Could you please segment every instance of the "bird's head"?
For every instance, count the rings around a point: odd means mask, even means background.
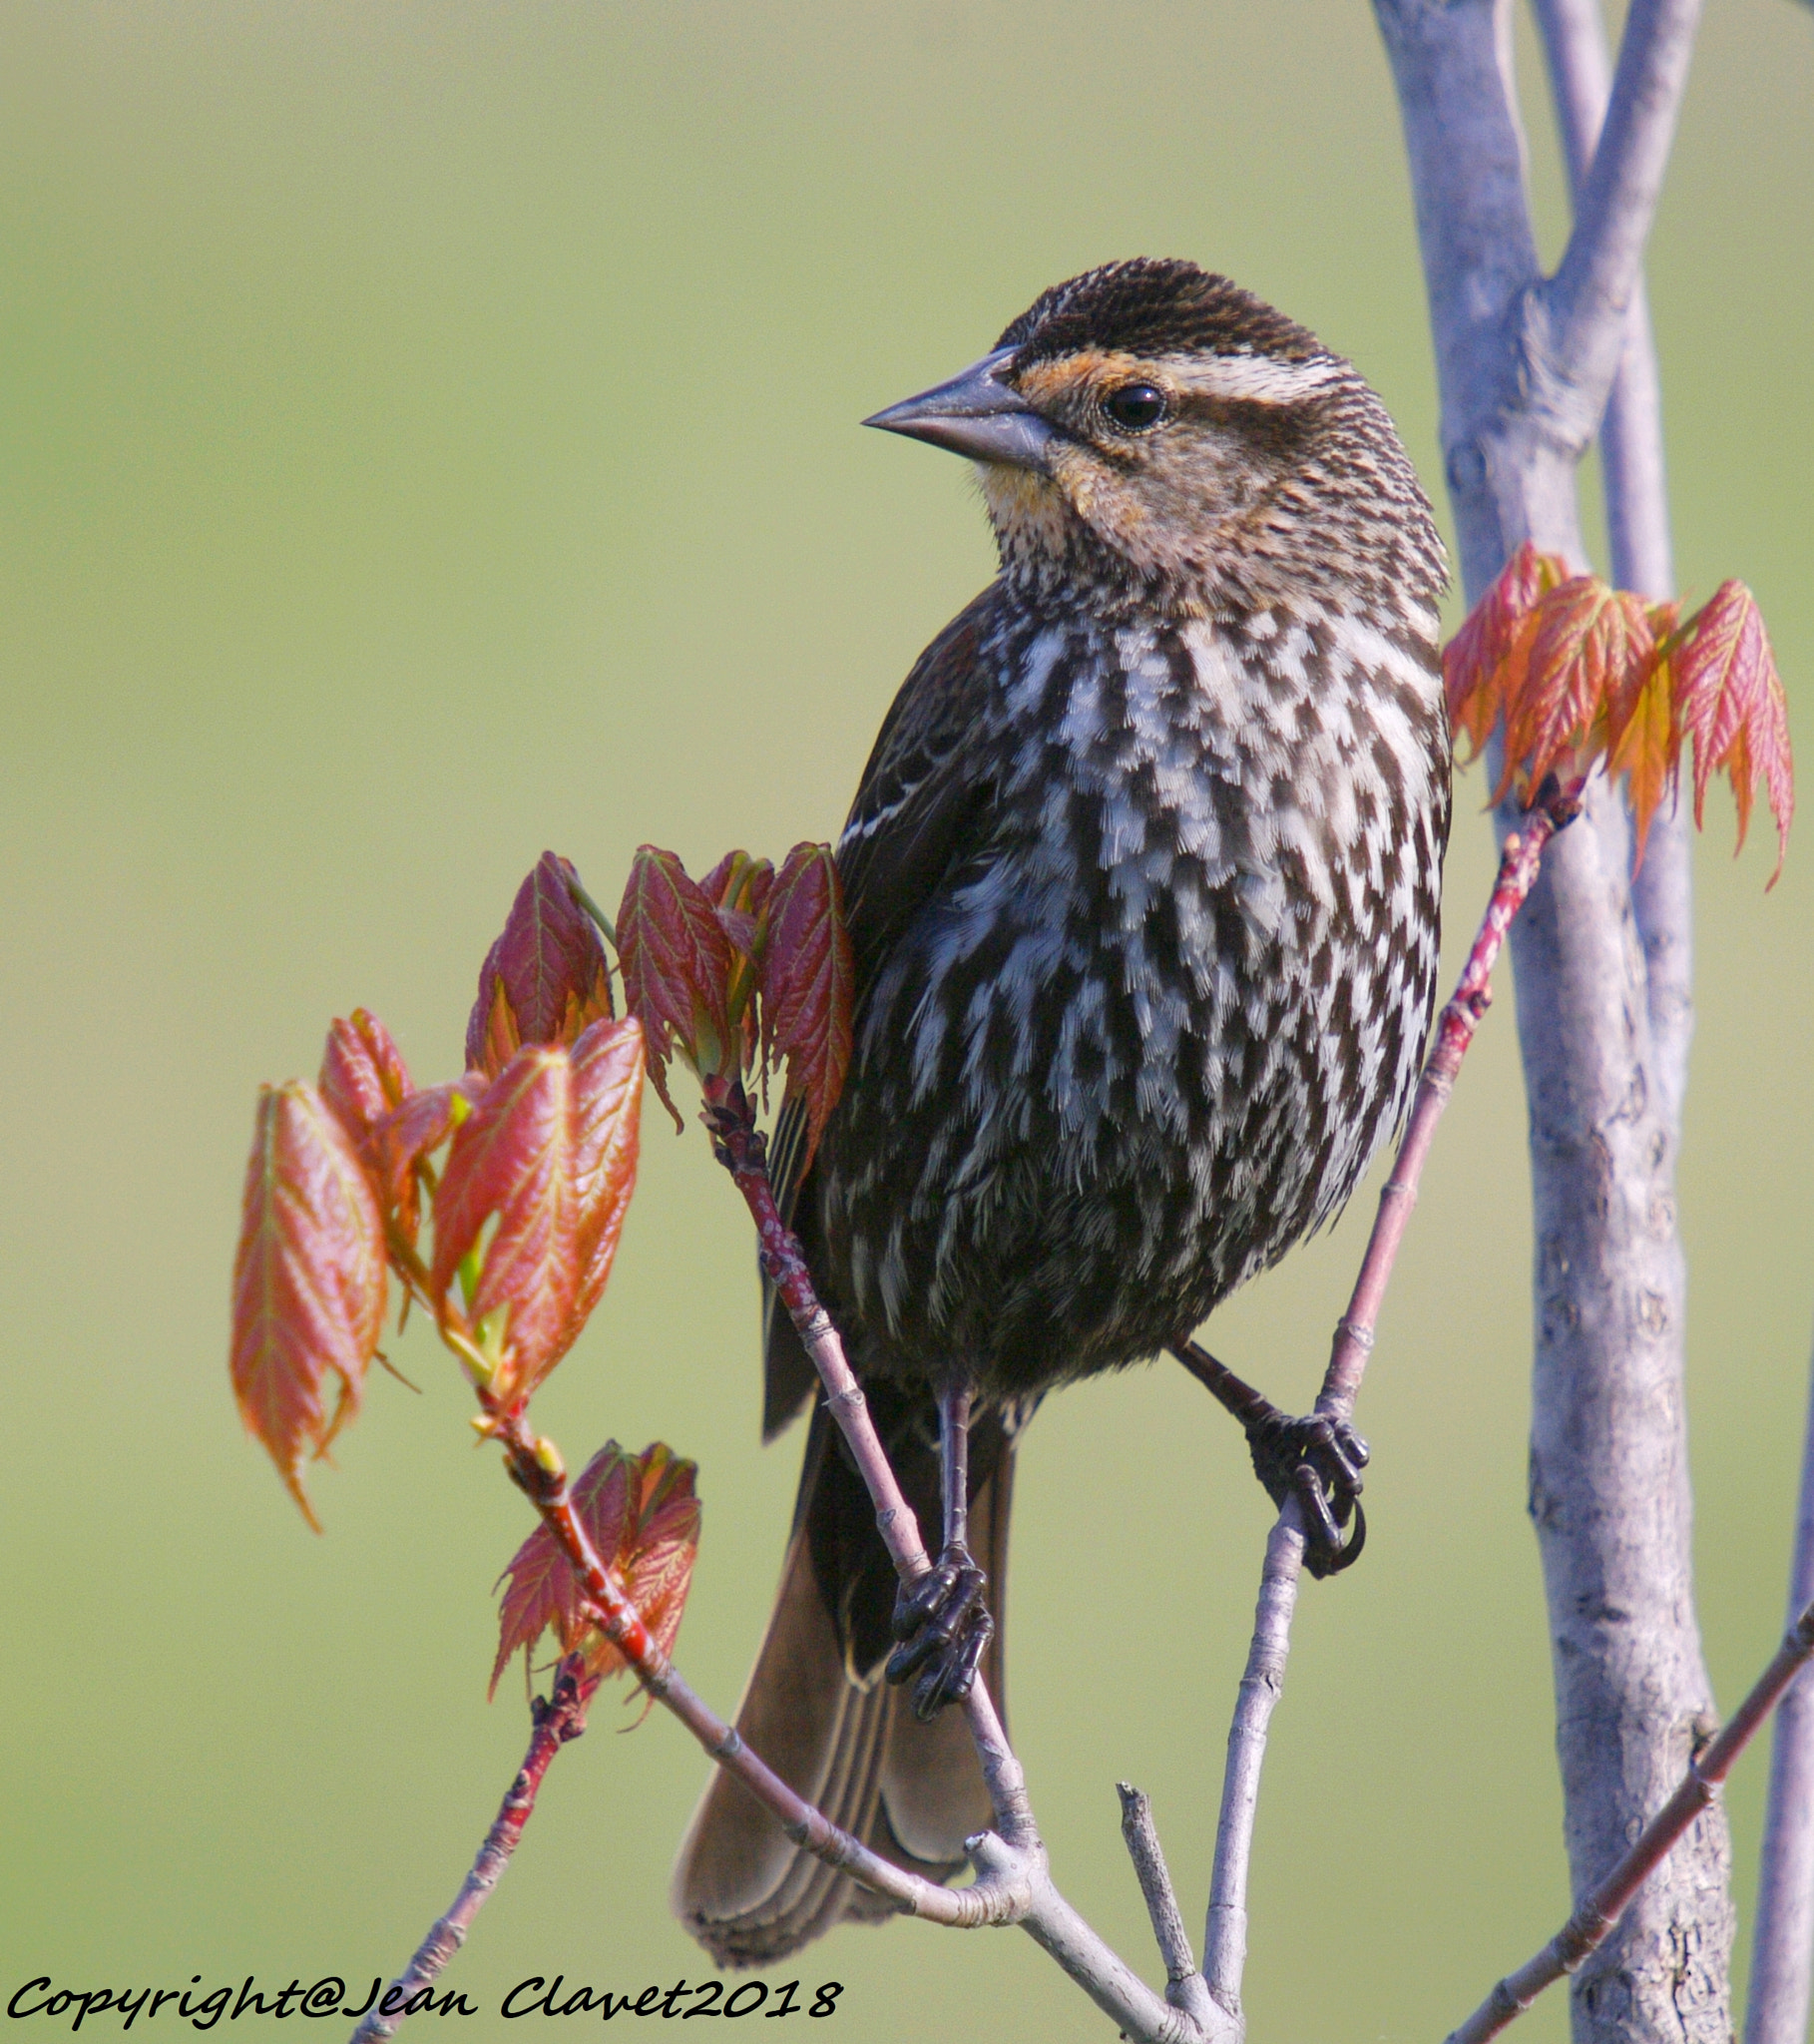
[[[1355,369],[1296,323],[1244,289],[1189,262],[1140,258],[1099,267],[1048,290],[1005,330],[995,349],[960,375],[865,421],[974,458],[1008,575],[1051,597],[1070,590],[1100,609],[1129,602],[1198,615],[1313,596],[1347,608],[1398,592],[1385,607],[1402,615],[1406,597],[1427,609],[1447,577],[1428,506],[1386,410]]]

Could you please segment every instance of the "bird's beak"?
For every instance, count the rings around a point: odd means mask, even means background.
[[[1050,450],[1057,432],[998,375],[1011,363],[1017,349],[1007,346],[992,352],[951,380],[891,406],[862,421],[866,425],[904,434],[982,462],[1002,464],[1047,474],[1050,468]]]

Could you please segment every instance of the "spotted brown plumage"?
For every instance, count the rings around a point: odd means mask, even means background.
[[[936,1524],[941,1404],[948,1441],[971,1396],[970,1518],[998,1611],[1015,1431],[1053,1385],[1148,1358],[1338,1210],[1409,1102],[1433,1008],[1451,758],[1436,641],[1445,563],[1424,496],[1385,409],[1352,366],[1251,293],[1185,263],[1134,261],[1089,272],[1044,294],[973,370],[875,420],[978,460],[1003,572],[920,657],[883,725],[837,849],[856,961],[855,1045],[846,1089],[804,1176],[794,1129],[777,1134],[776,1178],[917,1511]],[[1000,1655],[972,1586],[903,1621],[866,1497],[816,1410],[780,1598],[738,1724],[802,1791],[890,1855],[949,1875],[989,1806],[957,1713],[921,1723],[882,1674],[891,1647],[926,1713],[963,1691],[979,1656],[999,1689]],[[738,1787],[720,1777],[701,1803],[676,1875],[676,1907],[710,1950],[731,1963],[774,1959],[867,1902],[850,1883],[795,1850]],[[815,1381],[785,1316],[768,1313],[765,1429],[790,1419]],[[970,1561],[947,1500],[948,1560]]]

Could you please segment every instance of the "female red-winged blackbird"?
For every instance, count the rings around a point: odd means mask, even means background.
[[[1000,1693],[1000,1651],[981,1592],[988,1576],[999,1616],[1014,1433],[1054,1384],[1152,1356],[1338,1209],[1408,1103],[1432,1014],[1451,764],[1436,634],[1446,565],[1427,502],[1385,409],[1351,365],[1246,290],[1184,262],[1137,260],[1096,269],[1048,291],[962,376],[869,420],[974,458],[1000,546],[1002,574],[921,656],[884,723],[837,850],[856,958],[855,1050],[845,1093],[803,1178],[797,1126],[777,1132],[775,1173],[909,1497],[929,1529],[947,1477],[941,1567],[901,1606],[868,1500],[821,1408],[815,1409],[779,1599],[737,1720],[744,1737],[805,1795],[891,1857],[948,1878],[990,1808],[960,1714],[935,1715],[984,1668]],[[675,1879],[676,1910],[715,1956],[731,1964],[774,1960],[840,1919],[888,1910],[795,1846],[737,1783],[719,1774],[695,1814]],[[786,1317],[770,1307],[764,1432],[791,1419],[817,1381]],[[966,1547],[965,1501],[984,1568]]]

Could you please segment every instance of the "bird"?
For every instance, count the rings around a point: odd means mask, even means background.
[[[800,1113],[783,1110],[772,1145],[772,1176],[911,1504],[944,1538],[934,1574],[899,1592],[868,1498],[821,1401],[815,1404],[777,1602],[736,1720],[742,1738],[825,1814],[897,1863],[949,1880],[991,1809],[958,1701],[980,1669],[999,1698],[1006,1539],[1017,1435],[1048,1390],[1175,1348],[1237,1287],[1335,1215],[1410,1104],[1434,1009],[1452,764],[1437,634],[1448,565],[1429,504],[1385,406],[1352,364],[1248,289],[1185,260],[1140,257],[1095,267],[1047,290],[962,374],[865,420],[973,461],[1001,559],[999,576],[926,647],[886,715],[835,851],[854,959],[853,1047],[845,1088],[809,1161]],[[740,1784],[716,1774],[681,1845],[671,1897],[676,1913],[721,1965],[771,1963],[843,1920],[880,1920],[892,1906],[797,1847]],[[764,1312],[764,1439],[794,1419],[818,1382],[790,1321],[769,1296]]]

